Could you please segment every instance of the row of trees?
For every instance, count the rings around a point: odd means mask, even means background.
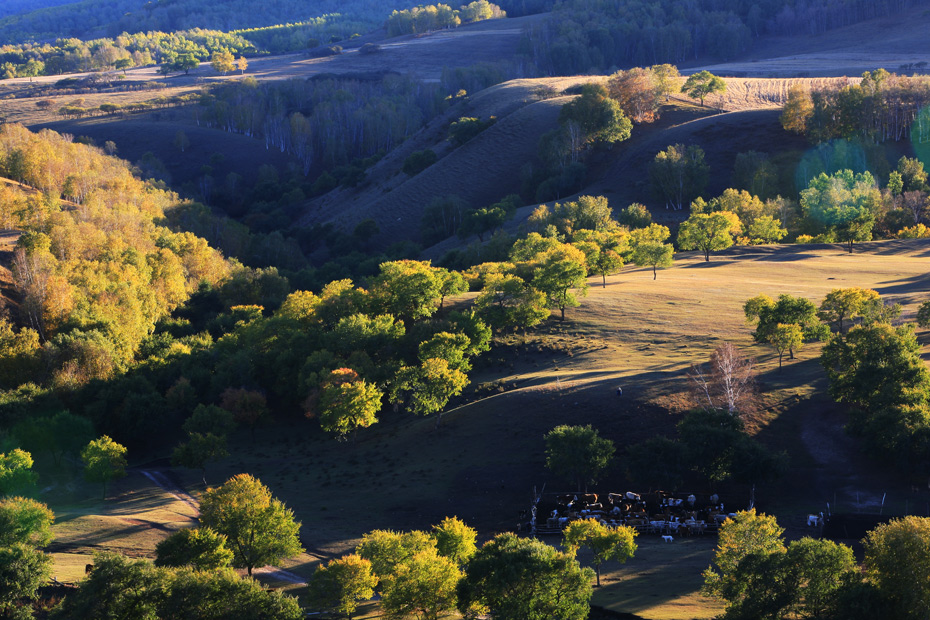
[[[876,617],[923,618],[930,612],[930,593],[927,582],[930,559],[927,549],[930,544],[930,519],[912,516],[893,520],[870,531],[862,542],[865,550],[864,570],[860,570],[850,547],[825,539],[804,538],[785,544],[782,529],[774,517],[751,510],[737,513],[722,525],[713,564],[704,573],[703,592],[727,602],[725,618],[736,620],[776,619],[786,617],[867,619]]]
[[[257,52],[256,46],[241,35],[207,30],[195,29],[170,33],[154,32],[131,34],[124,33],[114,38],[98,39],[84,41],[74,38],[57,39],[52,43],[32,43],[0,46],[0,75],[5,78],[50,75],[95,71],[122,71],[133,67],[159,64],[177,70],[190,70],[200,62],[210,60],[213,53],[253,54]]]
[[[863,74],[861,81],[838,88],[824,87],[808,91],[800,87],[793,87],[784,106],[781,121],[786,130],[806,135],[812,142],[819,143],[838,138],[860,138],[865,141],[875,142],[898,141],[911,137],[918,143],[923,143],[930,139],[930,114],[926,110],[930,97],[930,79],[923,77],[905,77],[880,69]]]
[[[866,0],[837,3],[830,0],[768,0],[732,3],[715,2],[685,3],[675,0],[623,2],[573,0],[556,4],[549,19],[528,29],[528,44],[530,56],[540,70],[549,75],[566,75],[602,71],[610,67],[638,64],[677,63],[704,57],[731,59],[750,48],[753,39],[767,32],[805,35],[905,10],[909,4],[901,0],[871,3]]]
[[[376,592],[380,595],[382,612],[389,618],[419,617],[433,620],[457,609],[466,619],[486,615],[505,620],[547,619],[574,620],[588,617],[593,571],[580,567],[575,555],[580,547],[591,548],[599,575],[600,564],[608,560],[626,561],[636,551],[635,532],[630,528],[609,529],[593,521],[575,522],[565,531],[565,553],[534,539],[523,539],[511,534],[501,534],[479,548],[475,546],[476,532],[456,518],[446,518],[429,532],[415,531],[401,533],[377,529],[366,534],[354,553],[320,566],[310,582],[310,606],[351,616],[360,601],[369,600]]]
[[[460,25],[490,19],[506,18],[506,13],[497,5],[484,0],[476,0],[455,10],[448,5],[442,4],[418,6],[410,9],[394,10],[388,18],[385,24],[389,36],[398,36],[406,34],[420,34],[435,30],[453,28]]]

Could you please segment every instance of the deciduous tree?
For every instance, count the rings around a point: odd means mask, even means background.
[[[839,334],[845,333],[844,326],[844,321],[851,321],[868,313],[870,308],[881,303],[878,291],[856,287],[842,289],[834,289],[828,293],[822,302],[817,314],[820,319],[827,323],[836,323]]]
[[[233,552],[226,547],[226,537],[207,527],[187,528],[179,530],[156,545],[156,553],[155,566],[175,567],[190,566],[196,570],[211,571],[229,566],[233,559]]]
[[[127,451],[125,447],[105,435],[88,443],[81,452],[81,459],[84,465],[84,474],[86,479],[91,482],[102,482],[103,490],[102,496],[105,500],[107,485],[111,480],[126,476],[125,469],[127,464],[125,456]]]
[[[925,618],[930,614],[930,518],[907,516],[878,526],[868,533],[864,541],[866,570],[869,580],[875,584],[889,607],[890,617],[915,620]]]
[[[236,69],[235,57],[228,51],[214,52],[211,58],[211,67],[217,72],[225,75]]]
[[[608,466],[616,448],[611,440],[600,437],[598,431],[590,426],[574,426],[562,425],[555,428],[545,435],[546,449],[546,465],[556,475],[575,482],[579,491],[590,483],[596,482],[600,474]]]
[[[351,554],[332,560],[325,565],[321,563],[308,583],[308,596],[312,607],[334,611],[339,614],[343,614],[351,618],[358,606],[359,602],[370,600],[374,594],[374,589],[379,579],[373,574],[371,562],[355,554]]]
[[[678,240],[679,247],[685,250],[696,249],[700,250],[705,256],[705,261],[709,261],[710,252],[725,249],[733,245],[734,241],[732,234],[740,232],[740,223],[735,213],[725,212],[709,214],[693,214],[679,227]]]
[[[456,592],[457,585],[462,576],[462,572],[452,560],[437,553],[436,548],[429,548],[418,552],[404,562],[396,566],[392,574],[383,577],[382,606],[388,618],[399,619],[413,614],[424,620],[436,620],[446,612],[455,609],[457,601]]]
[[[790,351],[793,357],[793,352],[800,349],[803,343],[803,333],[801,327],[796,324],[788,324],[778,323],[768,336],[768,341],[775,349],[779,357],[779,369],[781,369],[784,354]]]
[[[250,577],[255,567],[276,563],[283,559],[299,554],[303,551],[299,538],[300,523],[295,521],[293,514],[281,501],[272,497],[270,490],[257,479],[247,474],[238,474],[220,487],[208,489],[204,494],[201,503],[201,524],[226,536],[234,555],[234,566],[246,568]]]
[[[477,531],[456,517],[446,517],[441,523],[432,527],[431,535],[435,540],[438,553],[460,565],[465,563],[476,551],[476,545]]]
[[[206,486],[205,473],[206,466],[209,462],[222,460],[228,456],[226,435],[215,435],[211,433],[203,433],[191,432],[187,441],[177,446],[172,454],[171,460],[173,465],[201,471],[203,481]]]
[[[465,577],[460,581],[458,588],[458,608],[465,617],[474,618],[481,614],[474,609],[486,609],[496,620],[582,620],[588,616],[590,606],[592,569],[582,569],[574,558],[567,554],[557,552],[554,548],[538,540],[520,538],[512,534],[501,534],[483,546],[467,564]]]
[[[600,588],[600,569],[603,562],[609,560],[615,560],[620,563],[624,563],[633,556],[637,548],[634,540],[637,535],[636,531],[633,527],[620,526],[613,528],[608,527],[593,519],[583,519],[571,522],[564,532],[564,542],[570,553],[574,555],[580,547],[587,547],[592,553],[596,576],[596,584]]]
[[[36,483],[38,475],[32,471],[33,461],[31,454],[23,450],[17,448],[5,453],[0,453],[0,496],[9,496],[23,491]]]
[[[363,536],[362,540],[356,548],[356,553],[361,557],[371,562],[373,571],[381,580],[393,573],[397,566],[407,561],[421,551],[435,548],[436,540],[424,532],[416,530],[402,533],[386,530],[373,530]]]
[[[703,107],[705,98],[709,95],[715,93],[722,93],[726,91],[726,84],[723,79],[710,73],[709,71],[703,70],[689,76],[682,87],[681,92],[686,94],[693,99],[699,98]]]
[[[650,168],[650,176],[655,194],[669,206],[679,210],[702,193],[707,183],[710,168],[705,162],[704,150],[695,145],[675,144],[657,154]]]
[[[708,567],[704,572],[704,583],[702,591],[709,595],[719,597],[731,602],[739,600],[745,593],[745,583],[741,582],[738,567],[743,560],[752,555],[764,556],[785,553],[786,549],[782,539],[784,529],[778,525],[774,516],[756,513],[755,508],[748,511],[740,511],[733,517],[728,518],[720,527],[717,546],[712,567]]]
[[[317,408],[321,426],[325,431],[333,433],[342,439],[361,428],[366,428],[377,422],[377,414],[381,407],[382,395],[376,385],[363,381],[353,369],[341,368],[331,372],[321,387]]]

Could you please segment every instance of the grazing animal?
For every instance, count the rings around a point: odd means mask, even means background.
[[[641,496],[635,493],[631,492],[626,492],[625,495],[627,499],[634,501],[641,501]]]
[[[689,505],[689,506],[693,507],[696,501],[696,496],[692,494],[691,494],[687,497],[687,501]]]
[[[93,571],[94,565],[92,564],[86,564],[85,567],[85,575],[89,574]]]
[[[719,500],[719,496],[715,493],[716,494],[711,495],[709,499],[711,504],[716,506]]]
[[[669,535],[662,535],[662,538],[664,542],[668,543],[672,543],[674,539],[673,536]]]
[[[590,504],[597,503],[598,499],[598,495],[594,493],[586,494],[581,495],[580,500],[586,504]]]
[[[808,515],[807,520],[807,526],[811,527],[815,527],[819,526],[823,517],[822,512],[820,515],[816,515],[812,514]]]

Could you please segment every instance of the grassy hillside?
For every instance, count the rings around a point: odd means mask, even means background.
[[[737,248],[707,262],[687,253],[654,281],[649,270],[631,269],[609,278],[605,289],[594,282],[581,308],[570,311],[565,324],[552,319],[527,337],[508,337],[488,358],[472,382],[500,384],[502,390],[476,395],[445,415],[438,431],[430,420],[388,414],[354,443],[335,443],[307,420],[261,429],[254,444],[245,433],[235,439],[231,459],[207,469],[208,482],[215,484],[242,470],[255,474],[292,508],[303,523],[302,538],[310,554],[287,568],[306,578],[319,558],[347,551],[363,533],[375,528],[427,528],[447,515],[457,515],[478,528],[482,539],[515,526],[535,487],[556,493],[569,486],[544,469],[542,436],[557,424],[593,424],[622,449],[601,490],[639,488],[625,477],[622,448],[657,434],[674,436],[678,401],[687,387],[686,371],[693,363],[705,362],[715,346],[729,341],[757,360],[765,407],[749,424],[757,437],[770,446],[790,452],[792,473],[780,483],[756,488],[759,508],[777,514],[792,536],[804,534],[804,515],[822,509],[827,500],[845,510],[875,506],[887,491],[886,509],[895,510],[929,499],[874,465],[841,430],[845,416],[824,398],[825,378],[817,360],[818,346],[809,345],[780,372],[772,350],[752,343],[740,309],[744,300],[759,293],[800,295],[819,302],[832,287],[872,286],[886,299],[904,304],[903,320],[911,320],[926,291],[926,265],[930,241],[895,241],[864,244],[851,256],[837,246],[796,246]],[[650,618],[710,617],[718,608],[695,596],[699,570],[708,563],[713,542],[696,540],[669,549],[644,538],[636,560],[625,567],[609,566],[606,586],[595,602]],[[59,552],[86,551],[78,532],[82,523],[111,528],[127,518],[125,536],[136,536],[137,553],[151,553],[151,540],[167,533],[178,518],[158,510],[176,511],[160,499],[144,509],[132,503],[151,483],[136,475],[124,481],[120,502],[99,513],[91,506],[68,508]],[[730,507],[739,508],[748,500],[748,489],[729,487],[721,491]],[[194,494],[201,489],[200,476],[177,471]],[[623,385],[624,397],[616,397],[615,386]],[[162,520],[159,527],[136,522]]]

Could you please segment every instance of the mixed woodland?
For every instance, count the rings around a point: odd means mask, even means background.
[[[268,2],[259,24],[243,2],[50,2],[27,14],[16,1],[0,10],[0,70],[9,78],[162,64],[166,74],[210,58],[218,68],[250,55],[333,46],[380,26],[393,37],[552,10],[525,30],[517,63],[446,70],[437,84],[393,74],[263,82],[248,77],[222,82],[170,103],[193,126],[243,135],[291,158],[287,170],[261,165],[250,188],[214,154],[191,182],[174,189],[164,164],[151,152],[134,164],[118,158],[116,144],[0,124],[0,228],[13,233],[0,286],[5,303],[0,317],[0,584],[0,613],[32,618],[39,587],[50,577],[51,510],[35,500],[34,458],[82,464],[86,481],[107,485],[127,472],[127,454],[171,454],[172,466],[200,472],[229,456],[230,436],[285,422],[312,420],[312,432],[333,442],[364,442],[380,420],[402,425],[427,415],[442,429],[444,412],[478,393],[470,384],[491,351],[506,356],[506,343],[547,323],[568,323],[588,291],[633,264],[658,281],[680,251],[696,250],[706,264],[734,245],[840,243],[849,254],[872,239],[930,238],[930,180],[918,157],[890,157],[884,143],[930,139],[930,78],[872,71],[838,88],[792,89],[780,117],[783,129],[806,137],[812,148],[791,161],[756,150],[736,154],[729,187],[714,196],[706,189],[714,170],[699,145],[675,143],[649,155],[651,204],[679,215],[670,227],[657,222],[647,204],[610,204],[605,196],[578,195],[591,171],[614,149],[661,117],[672,94],[701,103],[727,86],[706,70],[682,78],[676,65],[703,58],[733,59],[761,36],[812,34],[901,11],[916,1],[627,2],[567,0],[411,6],[378,2]],[[635,529],[583,519],[565,529],[562,552],[537,540],[503,533],[478,546],[476,530],[449,517],[426,531],[369,531],[353,551],[316,569],[301,604],[346,615],[377,594],[386,617],[406,617],[585,618],[602,561],[627,562],[637,550]],[[256,478],[243,473],[202,494],[200,527],[178,530],[158,545],[154,564],[107,553],[96,556],[93,571],[47,617],[231,617],[303,618],[298,599],[259,587],[252,571],[304,552],[295,515]],[[788,293],[747,298],[742,309],[755,342],[776,354],[780,370],[806,345],[818,342],[830,398],[848,408],[848,430],[890,471],[918,480],[930,464],[930,378],[914,328],[930,328],[930,301],[921,305],[914,322],[874,290],[849,285],[815,301]],[[382,240],[375,220],[363,220],[351,230],[294,224],[309,199],[368,184],[368,170],[424,128],[442,126],[445,151],[463,148],[498,120],[458,114],[471,93],[515,76],[609,73],[564,91],[540,87],[537,99],[568,98],[521,175],[520,191],[477,206],[447,194],[422,205],[422,220],[406,239]],[[725,618],[864,618],[891,608],[898,617],[927,617],[926,585],[901,568],[900,554],[930,540],[928,521],[913,516],[874,529],[864,541],[864,573],[847,546],[808,538],[786,542],[776,519],[750,510],[727,518],[702,592],[726,602]],[[746,420],[762,408],[751,358],[724,344],[687,371],[688,401],[671,437],[658,436],[627,446],[625,467],[637,484],[671,489],[772,483],[791,467],[787,456],[749,435]],[[546,436],[548,463],[582,487],[597,480],[616,448],[589,426],[558,426]],[[410,179],[430,168],[442,154],[426,148],[406,156],[401,173]],[[123,113],[114,108],[87,109],[75,102],[62,116]],[[423,249],[442,243],[452,249],[425,261]],[[580,548],[590,551],[595,572],[579,563]],[[179,130],[173,144],[182,153],[191,143]]]

